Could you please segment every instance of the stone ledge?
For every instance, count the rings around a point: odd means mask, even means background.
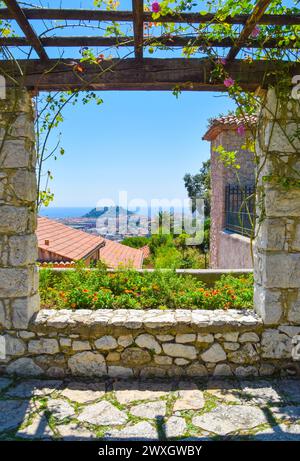
[[[103,309],[95,311],[82,309],[77,311],[44,309],[38,312],[31,322],[31,329],[38,332],[62,331],[72,333],[79,333],[92,336],[100,331],[119,330],[149,330],[153,331],[157,330],[162,331],[175,329],[186,332],[191,331],[195,332],[203,330],[207,331],[230,330],[233,328],[239,330],[255,329],[263,325],[261,318],[254,312],[250,310],[230,310],[226,311],[210,310],[170,310],[166,311],[151,309],[153,310],[133,310],[121,309],[117,310]]]
[[[240,241],[245,243],[250,244],[250,238],[246,236],[241,235],[229,230],[225,229],[221,231],[220,232],[221,235],[234,240]],[[249,272],[251,272],[251,269],[249,269]]]

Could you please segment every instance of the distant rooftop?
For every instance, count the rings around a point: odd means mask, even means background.
[[[105,245],[105,240],[101,237],[95,236],[85,232],[65,225],[53,220],[43,217],[38,217],[38,224],[36,233],[38,240],[38,247],[43,250],[56,254],[67,259],[77,261],[85,258],[94,251]]]
[[[137,269],[142,268],[143,261],[144,257],[143,251],[126,246],[111,240],[105,239],[105,246],[100,249],[100,259],[106,263],[109,268],[118,268],[118,266],[129,266]]]
[[[204,140],[211,141],[217,137],[219,133],[225,130],[234,130],[243,125],[247,128],[247,127],[254,126],[257,122],[257,116],[254,115],[250,116],[240,117],[233,115],[229,115],[227,116],[220,117],[213,119],[213,120],[207,131],[204,135],[202,139]]]
[[[138,269],[142,267],[144,257],[143,251],[100,237],[91,234],[71,227],[50,219],[43,217],[39,217],[36,234],[38,239],[38,245],[39,249],[55,254],[69,261],[78,261],[82,259],[86,259],[89,255],[100,248],[100,259],[110,268],[116,268],[119,266],[129,266]]]

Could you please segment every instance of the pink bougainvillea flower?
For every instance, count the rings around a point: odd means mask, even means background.
[[[160,9],[160,4],[157,2],[153,2],[151,6],[152,12],[157,13],[159,12],[161,8]]]
[[[237,129],[237,132],[239,136],[244,136],[245,134],[245,126],[243,125],[239,125]]]
[[[260,28],[257,26],[256,25],[251,34],[251,37],[255,38],[259,35],[260,31]]]
[[[226,65],[227,64],[227,60],[224,58],[220,58],[219,62],[223,65]]]
[[[228,88],[234,85],[235,81],[230,77],[229,77],[225,79],[223,83],[224,83],[225,87]]]

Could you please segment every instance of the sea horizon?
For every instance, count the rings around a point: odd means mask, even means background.
[[[96,207],[90,206],[92,207],[51,207],[43,208],[39,211],[39,215],[43,217],[47,217],[51,219],[72,218],[80,218],[89,212]],[[145,216],[149,214],[150,209],[142,208],[135,212],[137,214]],[[158,209],[152,214],[157,214],[159,210]],[[180,211],[175,209],[175,213]],[[171,210],[166,210],[169,211]]]
[[[43,208],[39,211],[39,215],[44,217],[53,218],[75,218],[82,217],[87,213],[93,209],[93,207],[46,207],[48,208]]]

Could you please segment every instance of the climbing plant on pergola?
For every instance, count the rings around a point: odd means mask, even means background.
[[[212,54],[211,50],[227,49],[226,72],[245,89],[254,90],[260,85],[264,85],[278,67],[278,60],[268,59],[268,50],[284,50],[291,74],[300,73],[297,61],[299,42],[298,32],[287,33],[287,27],[293,28],[300,25],[300,14],[294,11],[283,14],[270,14],[265,12],[274,1],[270,0],[258,0],[249,14],[239,14],[231,13],[226,17],[226,9],[211,13],[184,12],[163,7],[159,14],[144,10],[143,0],[132,0],[132,11],[102,10],[83,10],[36,8],[22,8],[17,0],[5,0],[6,8],[0,10],[0,20],[16,20],[24,36],[1,36],[0,44],[3,49],[32,47],[39,59],[1,59],[0,71],[14,78],[20,78],[21,73],[24,86],[38,90],[72,90],[76,89],[127,90],[169,90],[178,87],[183,90],[225,90],[223,82],[213,72],[217,53]],[[80,21],[88,21],[107,22],[132,25],[133,34],[129,36],[120,34],[108,36],[45,36],[35,31],[35,24],[47,20]],[[79,57],[73,56],[66,58],[61,56],[49,57],[47,50],[54,47],[70,48],[96,47],[133,48],[124,58],[85,60],[84,66],[75,66]],[[276,27],[276,36],[257,38],[252,33],[258,25],[270,25]],[[186,54],[190,55],[190,50],[200,50],[203,57],[190,59],[168,57],[175,48],[184,48]],[[156,22],[162,25],[172,25],[174,32],[157,36],[149,33],[147,26]],[[240,51],[245,49],[266,51],[263,59],[245,60],[239,58]],[[144,49],[150,47],[164,49],[166,58],[161,59],[144,57]],[[226,25],[240,25],[240,31],[232,36],[226,36]],[[174,25],[188,26],[182,34],[176,32]],[[215,25],[222,29],[220,35],[208,30]]]

